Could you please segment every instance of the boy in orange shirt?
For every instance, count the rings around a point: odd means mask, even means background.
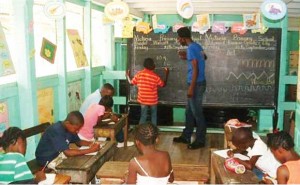
[[[158,87],[163,87],[166,85],[168,77],[169,71],[169,69],[165,67],[164,69],[166,74],[165,81],[162,81],[160,77],[154,72],[155,66],[154,62],[152,58],[146,58],[144,61],[144,69],[138,72],[131,81],[131,84],[136,85],[137,85],[138,89],[138,99],[137,99],[141,106],[141,115],[139,123],[141,124],[146,123],[147,115],[148,108],[150,107],[151,111],[151,123],[155,125],[157,125],[157,115],[158,93]],[[129,74],[129,70],[126,75],[128,79],[130,79]]]

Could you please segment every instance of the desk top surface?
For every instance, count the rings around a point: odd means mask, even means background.
[[[208,167],[203,165],[178,164],[172,164],[173,169],[174,173],[175,181],[190,181],[207,182],[209,177],[208,172]],[[129,162],[112,161],[108,161],[110,162],[107,162],[100,168],[96,174],[97,179],[98,178],[115,178],[122,179],[125,173],[128,169]]]
[[[230,184],[230,183],[234,184],[238,183],[245,184],[258,184],[259,182],[259,180],[255,174],[250,170],[245,170],[247,171],[243,174],[237,174],[226,169],[224,165],[225,160],[226,159],[212,152],[212,156],[211,160],[213,169],[215,172],[216,177],[220,179],[221,181],[220,183]]]
[[[111,142],[108,142],[98,151],[96,155],[86,155],[71,157],[66,158],[68,159],[64,159],[62,163],[61,163],[57,166],[56,167],[57,170],[76,170],[80,171],[80,170],[84,171],[88,171],[93,164],[100,158],[112,147],[114,147],[115,143]]]
[[[122,114],[122,117],[119,118],[118,122],[114,124],[109,124],[97,125],[93,128],[96,129],[112,129],[118,126],[122,126],[125,125],[127,117],[128,117],[128,114]],[[109,122],[111,121],[107,121],[107,123]]]

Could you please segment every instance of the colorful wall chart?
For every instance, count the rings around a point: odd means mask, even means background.
[[[2,25],[1,26],[1,22],[0,25],[0,76],[10,75],[11,74],[15,74],[15,70],[13,64],[9,50],[6,40]]]
[[[88,66],[88,63],[87,58],[85,53],[83,44],[81,39],[77,30],[69,29],[67,31],[68,37],[70,41],[73,52],[77,67],[78,68],[86,66]]]
[[[9,126],[9,120],[8,107],[6,102],[0,102],[0,135],[1,137],[3,133]]]
[[[73,82],[75,83],[70,83],[68,86],[68,110],[69,112],[77,110],[79,110],[80,107],[82,103],[81,92],[81,82]]]

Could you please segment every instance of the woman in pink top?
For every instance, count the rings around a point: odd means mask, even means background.
[[[294,149],[294,143],[293,139],[289,133],[282,131],[280,132],[268,135],[268,143],[267,143],[275,157],[278,161],[282,163],[282,164],[277,170],[277,178],[278,184],[300,184],[300,158],[299,154],[296,153]]]
[[[101,123],[102,119],[105,119],[109,117],[110,115],[111,114],[106,114],[105,115],[106,111],[111,111],[111,109],[113,105],[113,100],[111,96],[103,96],[99,102],[99,104],[93,104],[88,108],[84,117],[84,124],[82,128],[80,130],[78,134],[78,135],[82,140],[93,141],[94,139],[94,128],[96,125]]]

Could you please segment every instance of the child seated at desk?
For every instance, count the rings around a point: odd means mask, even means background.
[[[34,184],[40,182],[46,178],[44,171],[38,171],[34,176],[28,166],[24,156],[26,152],[26,138],[22,130],[16,127],[11,127],[4,131],[2,138],[0,138],[0,147],[3,147],[4,151],[4,154],[0,154],[0,184],[16,183],[21,184]]]
[[[249,157],[249,160],[243,160],[236,158],[235,158],[238,162],[246,167],[246,169],[253,170],[254,168],[255,167],[262,171],[264,174],[276,179],[276,171],[280,164],[275,158],[274,156],[268,148],[266,144],[260,139],[258,138],[254,138],[252,134],[252,130],[250,128],[242,127],[235,130],[232,137],[232,141],[233,145],[237,148],[234,150],[229,150],[228,152],[228,156],[232,158],[234,153],[242,153],[247,152],[247,156]]]
[[[142,155],[135,157],[130,161],[128,171],[128,178],[125,177],[126,184],[149,185],[155,184],[156,185],[165,185],[169,182],[174,182],[174,176],[171,162],[170,157],[168,152],[164,151],[156,150],[155,145],[158,140],[158,128],[154,125],[150,123],[146,124],[141,124],[136,127],[134,135],[135,139],[135,143],[137,148]]]
[[[111,113],[111,109],[113,105],[113,100],[111,96],[106,95],[101,98],[98,104],[93,104],[88,108],[84,117],[85,122],[83,126],[80,130],[78,134],[79,138],[83,140],[90,141],[94,141],[94,127],[97,125],[101,125],[102,121],[102,119],[105,119],[110,117],[111,121],[116,122],[118,121],[118,117],[116,115],[112,115]]]
[[[283,164],[277,169],[277,180],[278,184],[300,184],[300,158],[299,154],[296,153],[294,149],[294,142],[292,137],[289,133],[282,131],[280,132],[268,135],[268,141],[267,143],[272,152],[278,161],[279,161]],[[265,180],[268,182],[266,178]]]
[[[84,119],[82,115],[79,111],[71,111],[67,116],[67,117],[64,121],[60,121],[48,127],[42,136],[37,147],[35,155],[36,155],[36,159],[40,166],[45,166],[49,161],[48,167],[54,168],[57,164],[56,159],[62,158],[66,156],[69,157],[75,156],[79,156],[94,152],[99,151],[100,145],[97,143],[86,141],[80,139],[77,134],[82,126],[84,125]],[[90,146],[86,149],[74,149],[69,146],[71,143],[75,143],[78,146]]]

